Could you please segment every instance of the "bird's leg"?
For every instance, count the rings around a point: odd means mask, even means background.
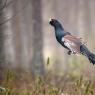
[[[68,55],[71,55],[72,51],[69,50],[68,53]]]

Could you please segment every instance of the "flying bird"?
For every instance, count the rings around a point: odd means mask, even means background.
[[[95,62],[95,54],[94,54],[91,52],[90,51],[82,40],[82,39],[77,37],[73,35],[69,32],[65,31],[62,25],[58,20],[54,19],[50,19],[49,24],[54,27],[55,31],[55,35],[57,40],[62,46],[68,50],[68,54],[70,55],[73,54],[81,54],[85,56],[89,59],[90,63],[92,63],[94,66]]]

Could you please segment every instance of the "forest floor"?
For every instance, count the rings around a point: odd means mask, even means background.
[[[30,74],[32,73],[27,72],[15,71],[11,70],[8,70],[4,71],[3,81],[2,79],[0,82],[0,95],[95,95],[95,79],[94,77],[90,79],[91,78],[87,78],[81,75],[82,76],[77,77],[73,77],[73,74],[71,77],[71,73],[69,76],[69,74],[65,76],[64,74],[64,76],[52,75],[51,73],[47,73],[44,77],[38,76],[35,77],[35,78]]]

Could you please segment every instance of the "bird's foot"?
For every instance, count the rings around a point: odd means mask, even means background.
[[[72,52],[70,51],[68,51],[68,55],[71,55]]]

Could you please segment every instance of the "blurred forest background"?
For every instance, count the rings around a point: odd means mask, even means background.
[[[4,69],[9,68],[20,69],[32,72],[32,74],[39,74],[43,75],[48,71],[49,71],[53,74],[59,75],[63,75],[72,72],[74,76],[83,75],[90,77],[88,76],[95,76],[95,67],[91,64],[89,62],[84,56],[75,56],[73,55],[69,56],[64,48],[56,41],[55,37],[54,30],[49,24],[49,18],[55,18],[59,20],[63,25],[66,31],[68,31],[74,35],[77,35],[78,37],[82,37],[87,43],[88,48],[93,52],[95,52],[95,42],[94,44],[95,38],[95,0],[0,0],[0,70],[1,76]],[[49,64],[47,64],[47,61],[49,61]]]

